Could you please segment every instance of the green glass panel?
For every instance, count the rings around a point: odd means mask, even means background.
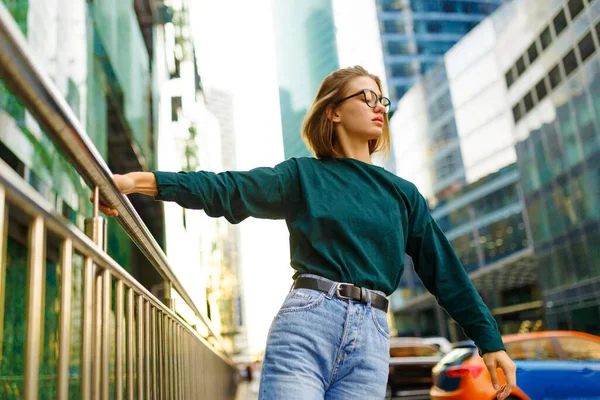
[[[557,107],[557,119],[559,122],[560,130],[562,135],[566,158],[566,163],[570,168],[578,164],[583,160],[583,156],[580,145],[578,142],[576,130],[576,121],[573,117],[569,108],[568,104],[564,104],[564,105]]]
[[[584,211],[584,217],[587,219],[591,219],[600,217],[600,207],[597,206],[600,204],[600,171],[599,167],[594,169],[588,169],[584,170],[582,188],[582,207]]]
[[[41,363],[39,371],[39,399],[50,400],[57,398],[57,378],[59,319],[60,304],[59,289],[59,279],[56,261],[47,260],[46,265],[46,276],[43,321],[42,354]]]
[[[102,67],[107,78],[108,90],[107,94],[123,108],[122,112],[133,137],[145,157],[150,161],[153,157],[150,150],[151,133],[150,128],[150,109],[149,105],[150,85],[150,75],[149,71],[150,61],[132,2],[126,2],[115,0],[101,0],[91,3],[94,31],[98,41],[94,48],[97,57],[103,61]]]
[[[21,399],[23,395],[23,381],[25,362],[25,354],[26,308],[26,300],[28,252],[26,246],[9,237],[7,244],[7,258],[5,288],[5,302],[2,341],[0,359],[0,399]]]
[[[594,113],[588,98],[587,94],[584,93],[572,98],[573,103],[576,114],[577,124],[584,153],[586,157],[596,152],[600,147],[600,139],[598,135],[594,121]]]
[[[586,237],[588,246],[590,253],[590,261],[593,268],[593,273],[595,277],[600,277],[600,230],[597,230],[591,233],[588,233]]]
[[[2,2],[6,7],[15,20],[18,25],[25,36],[27,36],[28,31],[27,26],[27,17],[29,9],[29,0],[2,0]]]
[[[71,319],[71,331],[70,350],[69,373],[69,399],[81,399],[81,356],[82,310],[83,278],[83,257],[76,253],[73,256],[72,279],[71,296],[72,294]]]
[[[550,237],[550,233],[547,215],[546,211],[544,207],[544,200],[538,197],[529,204],[527,208],[533,237],[533,240],[537,242],[541,242],[546,240]]]

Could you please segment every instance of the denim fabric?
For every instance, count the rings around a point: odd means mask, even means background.
[[[327,293],[309,289],[294,289],[288,295],[271,325],[262,369],[259,396],[260,400],[311,400],[315,399],[339,400],[351,400],[384,399],[389,369],[389,331],[385,312],[370,306],[370,292],[366,304],[334,297],[334,289]],[[306,276],[324,279],[314,275],[304,274]]]

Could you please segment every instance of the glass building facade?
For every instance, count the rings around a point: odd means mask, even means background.
[[[525,202],[529,216],[547,322],[551,329],[574,329],[600,335],[600,199],[600,2],[592,0],[549,1],[543,20],[539,18],[540,10],[530,4],[525,9],[529,27],[524,38],[517,28],[508,33],[504,42],[508,49],[518,36],[523,44],[513,49],[511,56],[502,60],[511,111],[515,126],[516,150]]]
[[[173,157],[175,145],[167,147],[165,142],[175,142],[180,131],[193,140],[207,135],[203,128],[207,118],[194,126],[187,113],[197,122],[205,108],[196,107],[202,87],[189,32],[188,11],[184,2],[159,2],[154,6],[144,1],[126,2],[103,0],[92,2],[53,0],[3,0],[1,6],[7,9],[21,30],[36,65],[50,80],[56,89],[56,94],[64,99],[112,172],[121,173],[166,167],[163,159],[175,159],[187,165],[178,169],[192,168],[194,157]],[[233,267],[223,261],[222,253],[228,251],[224,233],[202,236],[203,242],[209,249],[203,254],[198,232],[207,225],[179,207],[166,223],[164,205],[148,197],[132,195],[129,199],[156,240],[165,251],[174,270],[202,312],[230,339],[235,332],[235,307]],[[11,167],[34,189],[44,197],[52,208],[82,232],[85,219],[92,216],[92,205],[89,200],[90,190],[17,96],[0,79],[0,159]],[[28,236],[29,218],[12,207],[8,219],[5,268],[0,268],[3,307],[0,314],[0,399],[23,399],[26,337],[27,275],[30,252]],[[61,286],[60,240],[48,229],[46,236],[41,343],[40,399],[57,399],[58,350]],[[114,218],[107,218],[107,254],[160,299],[165,299],[164,281]],[[71,324],[71,346],[69,364],[69,398],[81,398],[81,327],[84,257],[76,250],[73,255],[72,289]],[[177,224],[185,228],[187,220],[190,243],[174,236],[165,241],[165,232]],[[197,278],[199,274],[208,270],[212,266],[213,285]],[[177,239],[185,246],[180,251],[182,261],[175,265]],[[220,147],[200,146],[204,152],[220,153]],[[184,310],[184,301],[175,301],[177,312]],[[158,146],[159,132],[168,139]],[[222,240],[216,243],[208,241],[217,235]],[[201,257],[213,259],[194,264]]]
[[[599,187],[598,86],[599,74],[598,40],[600,9],[597,1],[524,1],[518,0],[501,7],[448,51],[443,61],[432,68],[401,100],[391,122],[395,161],[399,175],[413,181],[428,200],[432,214],[446,234],[475,285],[498,321],[503,333],[512,333],[535,325],[551,329],[575,329],[598,334],[600,330],[600,261],[598,257]],[[446,335],[459,340],[463,333],[436,305],[408,264],[400,288],[393,296],[392,302],[398,335]]]
[[[501,4],[503,0],[377,0],[378,15],[385,60],[390,96],[394,105],[416,82],[442,59],[444,54],[466,34]]]
[[[275,35],[277,74],[279,88],[281,120],[285,158],[308,156],[313,156],[304,143],[300,134],[302,121],[316,94],[321,81],[331,72],[339,68],[334,19],[331,0],[294,0],[273,2],[273,15]]]

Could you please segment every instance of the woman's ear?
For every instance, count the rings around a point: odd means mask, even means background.
[[[336,108],[332,105],[331,104],[326,107],[326,112],[327,118],[331,121],[335,123],[340,122],[340,117],[336,110]]]

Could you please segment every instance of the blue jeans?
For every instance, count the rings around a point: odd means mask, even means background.
[[[334,297],[335,287],[328,293],[307,289],[294,289],[289,293],[274,320],[269,333],[261,376],[259,400],[320,400],[384,399],[389,369],[389,331],[385,311],[371,307],[369,292],[367,305]],[[307,276],[324,279],[315,275],[305,274]]]

